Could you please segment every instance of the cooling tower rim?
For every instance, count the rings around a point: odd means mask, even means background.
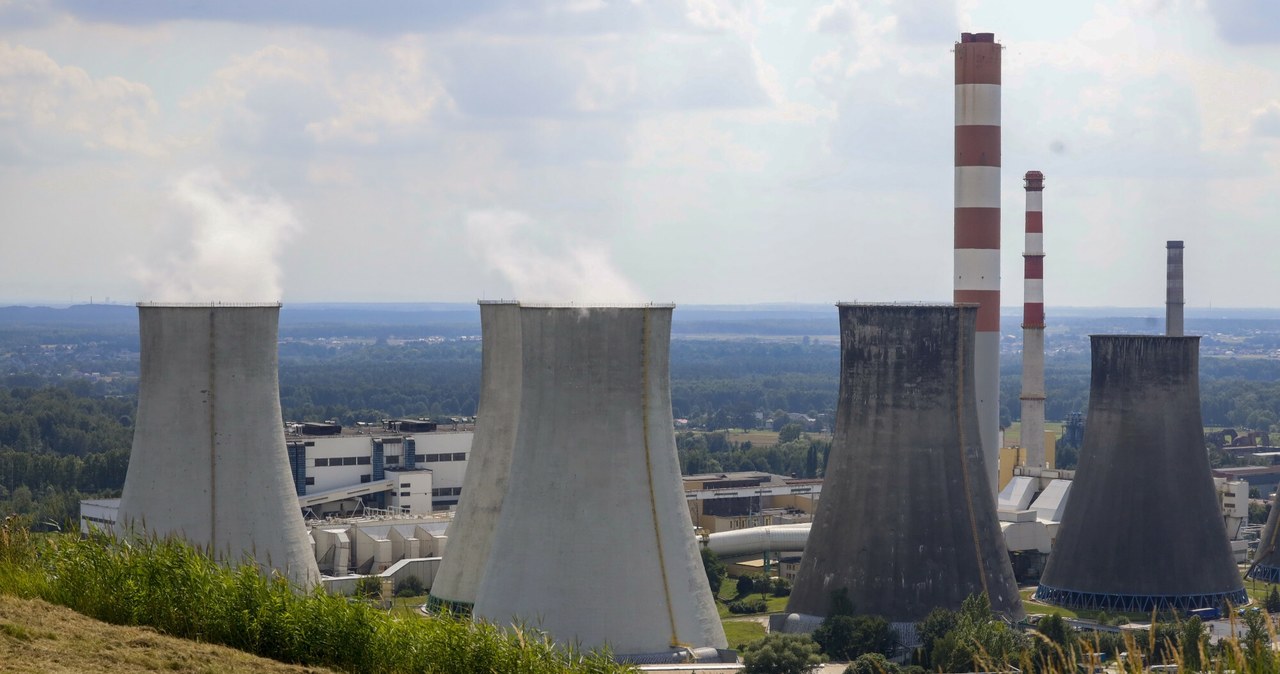
[[[1197,340],[1201,339],[1201,335],[1187,335],[1173,336],[1161,334],[1105,333],[1089,334],[1091,339],[1102,338],[1128,339],[1139,338],[1158,340],[1177,341]]]
[[[839,308],[849,307],[870,308],[936,308],[940,309],[947,308],[978,308],[980,303],[968,302],[954,302],[950,303],[944,302],[872,302],[842,301],[834,305]]]
[[[675,303],[566,303],[542,302],[531,302],[515,301],[521,308],[536,309],[567,310],[619,309],[672,309],[676,307]]]
[[[221,308],[282,308],[282,302],[275,302],[137,302],[136,307],[141,308],[187,308],[198,309]]]
[[[497,305],[520,306],[520,301],[512,299],[510,300],[504,299],[488,300],[480,299],[476,301],[477,305],[483,306],[492,305]]]

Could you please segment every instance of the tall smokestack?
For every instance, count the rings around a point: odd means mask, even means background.
[[[1184,245],[1183,241],[1167,241],[1167,288],[1166,311],[1166,335],[1171,336],[1184,336],[1183,253]]]
[[[966,597],[977,592],[987,595],[994,610],[1016,620],[1024,614],[984,468],[974,396],[973,341],[978,307],[969,306],[840,305],[841,377],[835,430],[823,491],[788,604],[788,613],[799,614],[788,631],[799,631],[830,614],[833,593],[844,590],[859,613],[879,614],[896,623],[916,623],[935,608],[958,609]]]
[[[1079,463],[1055,543],[1036,594],[1038,599],[1070,608],[1144,613],[1212,607],[1228,602],[1238,606],[1248,601],[1230,546],[1204,446],[1198,378],[1198,337],[1094,335],[1092,339],[1092,370],[1088,414]]]
[[[1026,205],[1025,226],[1024,282],[1023,344],[1021,410],[1021,443],[1025,451],[1025,464],[1032,467],[1046,467],[1046,454],[1044,440],[1045,409],[1044,370],[1044,337],[1045,321],[1043,287],[1043,215],[1042,211],[1043,173],[1032,170],[1025,174]]]
[[[512,457],[508,486],[474,604],[474,615],[495,622],[519,621],[543,630],[559,643],[590,649],[608,646],[619,660],[647,662],[683,661],[691,649],[696,658],[715,661],[727,644],[700,558],[684,496],[674,438],[668,367],[672,308],[667,306],[581,308],[521,305],[522,376],[519,420]]]
[[[989,486],[994,494],[998,477],[999,429],[999,402],[1000,257],[1001,47],[990,33],[963,33],[955,48],[955,175],[954,198],[954,302],[978,304],[974,365],[979,428]]]
[[[139,394],[132,449],[118,516],[119,527],[135,534],[177,535],[232,564],[251,554],[260,565],[280,572],[302,588],[316,585],[319,575],[305,529],[288,460],[279,394],[277,344],[279,304],[227,306],[139,304],[141,351]]]
[[[480,306],[482,334],[482,375],[480,401],[469,461],[457,512],[448,532],[448,547],[432,585],[428,604],[434,607],[444,606],[461,613],[470,613],[493,540],[493,534],[506,492],[520,409],[521,365],[521,329],[520,308],[516,302],[482,302]]]

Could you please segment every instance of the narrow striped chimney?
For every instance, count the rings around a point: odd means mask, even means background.
[[[1044,334],[1043,257],[1043,215],[1042,211],[1043,173],[1032,170],[1025,173],[1026,208],[1025,225],[1023,337],[1021,412],[1021,443],[1025,452],[1025,465],[1032,467],[1046,467],[1046,450],[1044,442],[1045,408],[1044,373]]]
[[[1184,328],[1183,257],[1184,241],[1167,241],[1167,282],[1166,305],[1166,336],[1184,336]]]
[[[978,304],[974,361],[980,437],[989,481],[994,493],[997,483],[999,440],[999,379],[998,375],[1000,286],[1000,172],[1001,48],[991,33],[963,33],[955,48],[955,174],[954,199],[954,302]]]

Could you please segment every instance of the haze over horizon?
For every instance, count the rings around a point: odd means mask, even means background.
[[[993,32],[1003,45],[1002,302],[1009,309],[1022,302],[1023,172],[1045,172],[1046,302],[1051,307],[1152,308],[1164,301],[1165,240],[1184,239],[1187,309],[1275,307],[1280,268],[1266,263],[1264,251],[1277,249],[1280,166],[1280,6],[1260,0],[1116,0],[1045,5],[999,0],[839,0],[779,6],[762,0],[560,1],[427,4],[398,0],[359,10],[338,0],[259,4],[0,0],[0,202],[6,205],[0,260],[0,304],[209,298],[303,302],[472,302],[476,297],[721,304],[950,301],[952,260],[953,46],[962,31]]]

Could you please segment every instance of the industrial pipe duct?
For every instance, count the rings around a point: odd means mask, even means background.
[[[119,509],[118,524],[124,534],[178,536],[230,563],[240,563],[247,555],[306,589],[318,583],[319,575],[301,515],[287,455],[279,394],[277,341],[279,305],[139,305],[141,364],[138,405],[130,461]]]
[[[507,489],[474,605],[475,616],[500,623],[519,622],[542,629],[559,643],[589,649],[609,647],[618,659],[632,662],[679,661],[691,656],[714,661],[727,644],[701,562],[682,487],[674,438],[668,367],[672,307],[586,307],[520,306],[522,372],[519,417]]]
[[[979,309],[973,306],[840,305],[841,375],[835,432],[822,494],[787,609],[799,619],[787,622],[802,625],[829,614],[833,593],[844,591],[858,612],[881,615],[896,623],[920,621],[936,608],[958,609],[969,594],[986,593],[994,610],[1015,620],[1024,614],[993,503],[985,467],[974,394],[974,332]]]
[[[470,611],[491,549],[494,531],[506,492],[520,408],[521,366],[521,322],[519,305],[514,302],[482,302],[480,306],[482,338],[482,378],[479,405],[467,471],[455,517],[448,531],[449,544],[430,591],[429,604],[433,607],[446,607],[464,613]]]
[[[1248,600],[1232,554],[1203,443],[1198,372],[1198,337],[1094,335],[1092,339],[1092,370],[1088,417],[1079,463],[1054,547],[1035,598],[1070,608],[1148,613],[1153,610],[1187,610],[1231,603],[1241,605]]]

